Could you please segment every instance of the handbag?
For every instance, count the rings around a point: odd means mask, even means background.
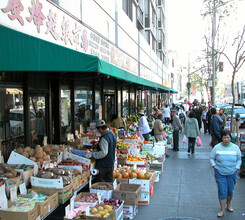
[[[197,139],[197,145],[198,147],[202,146],[202,144],[200,136],[198,136]]]

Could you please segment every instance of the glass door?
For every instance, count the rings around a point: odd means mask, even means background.
[[[104,97],[105,103],[104,101],[105,105],[105,120],[106,122],[110,122],[113,114],[115,114],[115,95],[113,94],[105,94]]]
[[[48,119],[47,96],[45,95],[31,95],[29,101],[30,106],[29,111],[30,116],[29,119],[29,132],[31,143],[30,145],[33,146],[39,145],[42,146],[44,145],[44,139],[47,135],[48,134],[47,130],[48,126],[47,119]]]

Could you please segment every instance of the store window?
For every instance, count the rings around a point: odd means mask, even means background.
[[[84,88],[85,89],[81,89],[75,90],[74,96],[75,106],[75,130],[78,130],[79,133],[87,133],[87,128],[88,128],[90,123],[92,120],[92,91],[88,89]]]
[[[63,144],[66,140],[67,135],[68,133],[72,133],[71,128],[71,92],[69,89],[61,89],[61,101],[60,105],[61,117],[61,139]]]
[[[96,90],[95,93],[95,120],[101,120],[102,118],[102,107],[101,100],[100,91]]]
[[[152,98],[150,97],[152,97],[150,91],[148,93],[148,106],[147,104],[148,108],[148,111],[147,109],[148,115],[152,114],[153,110],[152,102]]]
[[[128,95],[128,91],[127,90],[123,90],[123,117],[127,117],[129,112],[128,110],[129,106]]]
[[[131,90],[130,95],[130,114],[132,115],[136,115],[136,99],[135,94],[133,90]]]
[[[0,145],[2,153],[6,162],[10,154],[13,149],[24,145],[24,119],[23,96],[23,90],[19,88],[0,88],[0,95],[1,99],[0,106]]]

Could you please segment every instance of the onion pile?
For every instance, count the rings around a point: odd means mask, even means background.
[[[98,201],[98,199],[97,194],[92,194],[90,195],[85,195],[81,197],[78,201],[81,202],[94,203]]]
[[[105,198],[101,204],[102,205],[111,205],[115,206],[116,210],[120,207],[123,202],[122,200],[115,200],[111,198],[109,199]]]

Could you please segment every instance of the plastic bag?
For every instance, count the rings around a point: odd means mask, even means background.
[[[198,147],[202,146],[202,144],[200,136],[198,136],[197,139],[197,145]]]
[[[187,137],[186,136],[185,134],[182,141],[183,143],[187,143],[188,141]]]
[[[164,141],[166,138],[166,132],[164,130],[162,134],[163,136]]]

